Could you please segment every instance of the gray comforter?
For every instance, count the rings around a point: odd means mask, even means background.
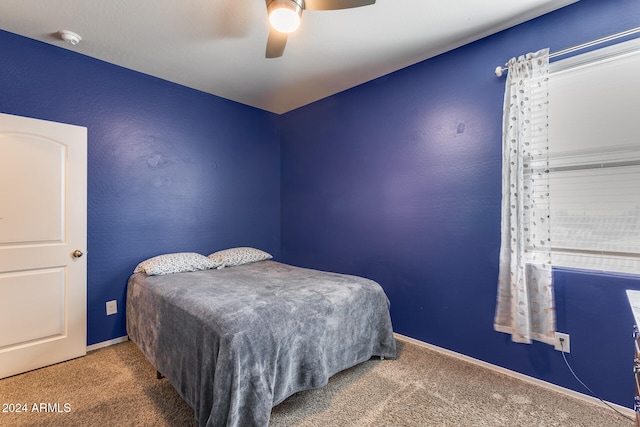
[[[158,371],[164,375],[187,403],[194,408],[199,426],[268,426],[272,407],[297,391],[323,387],[333,374],[376,356],[395,358],[396,351],[386,294],[377,283],[364,278],[300,268],[272,261],[263,261],[236,267],[149,277],[141,273],[133,274],[129,280],[127,295],[127,328],[129,336]]]

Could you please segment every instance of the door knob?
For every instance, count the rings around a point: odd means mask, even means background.
[[[75,250],[72,254],[73,257],[75,258],[79,258],[83,256],[83,252],[80,250]]]

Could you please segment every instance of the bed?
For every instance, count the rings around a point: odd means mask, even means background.
[[[272,408],[296,392],[325,386],[332,375],[376,356],[395,359],[396,351],[389,311],[389,302],[380,284],[364,278],[297,267],[266,259],[258,261],[168,274],[149,275],[137,269],[130,277],[127,290],[127,329],[129,336],[159,373],[163,375],[194,410],[197,423],[201,426],[268,426]]]

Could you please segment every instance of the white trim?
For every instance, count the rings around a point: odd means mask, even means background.
[[[623,225],[634,194],[629,188],[620,189],[623,193],[613,192],[610,212],[604,213],[598,211],[598,198],[605,193],[607,188],[612,189],[626,181],[635,180],[640,172],[634,161],[640,158],[637,141],[631,141],[630,132],[626,132],[620,123],[633,123],[637,118],[636,110],[637,100],[629,85],[637,86],[636,69],[640,63],[640,37],[554,62],[549,67],[549,90],[551,98],[549,106],[549,141],[550,169],[553,173],[549,176],[551,191],[552,265],[556,267],[634,275],[640,274],[640,255],[637,248],[637,235],[630,230],[628,236],[614,235],[611,244],[597,237],[587,243],[588,237],[570,238],[571,242],[566,242],[557,232],[575,235],[568,218],[561,221],[554,215],[566,208],[560,203],[565,191],[581,195],[580,189],[587,190],[589,183],[600,178],[607,182],[608,187],[567,200],[566,210],[569,216],[579,211],[590,222],[599,215],[606,215],[612,223]],[[599,128],[609,129],[592,138],[588,132],[575,132],[575,127],[583,123],[597,122]],[[625,166],[625,169],[609,169],[607,166]],[[607,115],[613,104],[617,113]]]
[[[532,377],[480,360],[415,339],[394,332],[396,339],[414,344],[466,362],[474,364],[527,382],[544,388],[553,391],[602,407],[602,402],[597,398]],[[616,403],[606,402],[617,410],[630,417],[635,418],[635,412],[633,409],[621,406]]]
[[[101,348],[124,342],[128,341],[128,336],[126,335],[121,337],[106,341],[101,342],[87,346],[86,350],[87,352]]]
[[[553,58],[559,56],[563,56],[568,54],[604,43],[616,40],[620,38],[627,37],[640,32],[640,26],[632,29],[608,36],[572,47],[559,51],[552,53],[548,58]]]
[[[598,62],[619,58],[626,55],[636,54],[640,53],[640,38],[634,39],[598,49],[564,59],[555,61],[549,64],[549,74],[556,74],[582,66],[589,65]]]
[[[544,381],[483,361],[473,358],[469,356],[446,349],[409,337],[397,333],[393,333],[396,339],[414,344],[466,362],[492,370],[499,373],[507,375],[544,388],[553,391],[602,407],[602,402],[598,399],[591,396]],[[90,351],[116,344],[128,341],[128,336],[121,337],[87,346],[87,351]],[[633,409],[621,406],[615,403],[607,402],[607,403],[629,417],[635,418],[635,412]]]
[[[549,54],[549,59],[551,59],[559,56],[563,56],[574,52],[618,39],[623,37],[627,37],[640,32],[640,26],[632,29],[615,34],[575,46]],[[499,66],[495,68],[494,73],[497,77],[501,77],[505,71],[508,71],[508,67]],[[565,65],[554,65],[558,63],[557,62],[550,63],[550,72],[557,72]],[[614,51],[620,52],[620,48],[615,46],[622,45],[628,42],[620,42],[613,46]],[[629,41],[638,43],[638,39],[633,39]],[[567,60],[563,58],[559,63],[563,63]],[[609,48],[602,48],[597,51],[602,51]],[[633,48],[634,44],[626,44]],[[575,66],[575,63],[570,63],[570,66]],[[586,58],[582,55],[576,55]]]
[[[602,402],[598,399],[591,396],[544,381],[483,361],[473,358],[469,356],[446,349],[409,337],[397,333],[393,333],[396,339],[414,344],[466,362],[474,364],[527,382],[538,386],[576,398],[591,404],[595,404],[602,407]],[[121,337],[87,346],[87,351],[90,351],[116,344],[128,341],[128,336]],[[606,402],[629,417],[635,417],[635,412],[630,408],[624,407],[614,403]]]

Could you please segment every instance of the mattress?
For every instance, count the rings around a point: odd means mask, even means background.
[[[130,337],[159,372],[163,374],[193,410],[199,426],[268,426],[271,408],[296,392],[325,386],[332,375],[376,356],[395,359],[396,351],[387,296],[379,284],[366,278],[302,268],[268,260],[228,268],[152,276],[137,272],[130,277],[127,290],[127,330]]]

